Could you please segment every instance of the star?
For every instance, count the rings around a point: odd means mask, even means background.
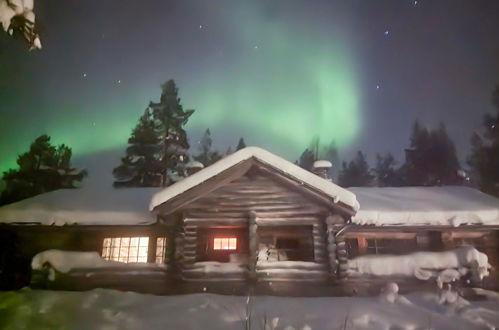
[[[199,25],[199,29],[202,29],[203,27],[203,25]]]
[[[88,76],[87,75],[86,73],[83,73],[83,76],[84,78]]]
[[[258,49],[258,45],[256,45],[255,44],[254,49]]]
[[[380,88],[380,86],[378,85],[376,85],[376,89],[379,90]]]
[[[413,2],[413,3],[415,7],[418,3],[418,1],[416,0]]]
[[[119,83],[117,84],[121,84],[121,80],[116,81]]]
[[[389,30],[385,30],[384,34],[386,35],[384,36],[388,36],[389,34]]]

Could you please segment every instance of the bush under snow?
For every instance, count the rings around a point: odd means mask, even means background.
[[[30,44],[32,49],[41,49],[41,44],[39,36],[34,30],[35,19],[34,8],[34,0],[0,0],[0,23],[5,31],[12,35],[15,30],[19,30]],[[19,22],[20,26],[17,26],[15,22],[16,18],[20,18]]]

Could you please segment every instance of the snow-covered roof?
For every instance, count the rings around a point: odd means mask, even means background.
[[[476,224],[499,225],[499,199],[490,196],[472,188],[461,186],[443,186],[439,187],[359,187],[349,188],[357,197],[360,204],[360,209],[352,219],[353,224],[369,224],[381,226],[392,225],[447,225],[458,226],[462,224]]]
[[[62,189],[42,194],[11,204],[0,207],[0,223],[9,223],[53,225],[69,225],[73,224],[84,225],[125,225],[148,224],[155,222],[155,218],[148,210],[148,204],[152,195],[160,190],[160,188],[117,188],[107,187],[98,189],[87,187],[76,189]]]
[[[174,184],[155,194],[152,199],[149,208],[151,211],[158,206],[217,175],[234,166],[242,162],[252,158],[273,168],[277,169],[296,180],[300,181],[328,196],[336,203],[341,202],[349,206],[354,210],[358,210],[358,203],[355,195],[351,192],[294,164],[261,148],[255,147],[247,147],[227,156],[213,164]]]

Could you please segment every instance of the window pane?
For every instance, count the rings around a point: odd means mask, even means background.
[[[103,249],[102,256],[104,259],[127,263],[132,262],[147,262],[148,256],[148,247],[149,237],[119,237],[117,238],[105,238],[103,241]]]
[[[236,250],[237,248],[237,238],[232,237],[230,238],[214,238],[213,243],[213,249],[216,250]]]
[[[237,239],[235,238],[230,238],[229,241],[229,249],[231,250],[235,250],[237,247]]]
[[[131,239],[130,246],[133,246],[138,247],[139,245],[139,237],[132,237]]]
[[[103,243],[103,247],[105,247],[106,248],[111,246],[111,239],[109,238],[105,238]]]

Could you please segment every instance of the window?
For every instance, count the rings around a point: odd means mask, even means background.
[[[102,257],[106,260],[128,263],[147,262],[148,258],[148,251],[149,237],[117,237],[115,238],[105,238],[103,242],[103,248]]]
[[[167,239],[164,237],[159,237],[157,238],[156,253],[156,258],[155,260],[156,264],[163,264],[165,263],[166,249],[166,245]]]
[[[303,253],[300,248],[301,246],[299,238],[277,237],[275,241],[275,248],[277,252],[277,261],[299,261],[304,259]]]
[[[415,239],[410,240],[408,239],[389,239],[383,238],[381,239],[375,238],[371,239],[367,239],[366,253],[371,254],[405,254],[416,250],[416,243]]]
[[[237,238],[233,237],[223,237],[225,238],[219,237],[217,237],[213,239],[213,250],[237,250]]]

